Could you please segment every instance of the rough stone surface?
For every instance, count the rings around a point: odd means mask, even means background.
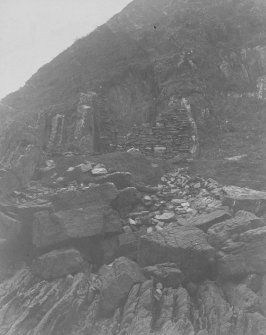
[[[205,233],[211,227],[215,224],[226,220],[230,218],[231,216],[229,213],[223,210],[216,210],[216,211],[209,213],[198,215],[186,221],[182,221],[180,222],[184,225],[194,226],[204,231]]]
[[[260,295],[261,303],[261,309],[264,316],[266,316],[266,275],[264,275],[262,279],[262,284],[258,293],[259,297]]]
[[[216,247],[222,247],[228,240],[232,239],[235,241],[239,241],[240,235],[245,232],[251,229],[254,229],[265,226],[265,221],[257,217],[251,213],[243,216],[243,212],[238,213],[240,214],[233,218],[217,224],[213,225],[208,231],[208,239],[209,243]]]
[[[64,210],[51,214],[46,211],[40,212],[35,214],[35,220],[33,226],[33,243],[38,247],[44,247],[58,243],[69,239],[78,238],[91,237],[108,233],[121,233],[121,226],[120,219],[117,212],[110,207],[93,204],[83,209],[76,209]]]
[[[96,178],[95,177],[93,181],[98,184],[109,183],[113,183],[117,188],[118,189],[124,189],[124,188],[132,186],[132,174],[127,172],[115,172],[110,174]]]
[[[206,282],[200,286],[197,294],[197,298],[199,302],[198,310],[194,310],[194,327],[204,334],[219,334],[230,335],[234,334],[239,335],[249,334],[254,335],[261,335],[265,333],[266,319],[260,314],[256,312],[254,313],[246,313],[239,309],[231,307],[229,303],[227,302],[221,289],[213,282]]]
[[[263,214],[266,209],[266,192],[254,190],[246,188],[242,188],[234,186],[227,186],[223,188],[225,195],[223,202],[225,206],[229,206],[236,211],[239,210],[246,210],[252,212],[256,214]]]
[[[145,280],[142,274],[140,269],[136,263],[124,257],[122,257],[115,260],[112,265],[108,266],[104,266],[100,271],[102,284],[101,292],[101,296],[100,309],[103,314],[107,313],[108,314],[113,313],[115,309],[119,307],[122,302],[127,296],[134,284],[143,282]]]
[[[112,206],[116,209],[123,215],[132,211],[132,210],[139,200],[139,193],[135,187],[128,187],[124,189],[119,191],[119,193],[112,203]]]
[[[95,185],[78,190],[77,189],[71,190],[63,190],[55,194],[48,196],[48,199],[53,203],[55,207],[61,209],[78,208],[87,206],[89,204],[102,205],[100,204],[108,205],[118,196],[118,192],[114,184],[110,183],[106,183],[101,185]]]
[[[164,264],[159,264],[152,266],[145,267],[143,270],[144,275],[149,279],[153,278],[157,281],[158,281],[162,283],[164,287],[167,287],[178,288],[184,279],[184,276],[181,270],[178,269],[174,263],[166,263]]]
[[[259,296],[250,289],[244,284],[241,284],[237,285],[231,282],[227,282],[223,287],[224,292],[227,300],[229,303],[237,308],[242,310],[246,312],[258,312],[260,308],[260,301]]]
[[[3,239],[9,240],[13,240],[18,237],[21,232],[22,227],[21,223],[17,220],[1,212],[0,213],[0,238]]]
[[[238,242],[234,242],[228,241],[221,251],[218,255],[218,271],[221,276],[228,277],[243,276],[248,274],[257,273],[262,273],[262,274],[266,272],[266,254],[265,250],[266,236],[266,227],[260,227],[262,228],[253,229],[245,232],[241,234]]]
[[[137,259],[137,250],[138,246],[139,234],[136,232],[126,232],[120,235],[119,236],[119,243],[118,256],[124,256],[128,258],[136,261]]]
[[[37,258],[32,265],[32,269],[33,273],[42,278],[46,280],[51,280],[56,278],[63,277],[69,274],[74,274],[81,271],[83,263],[83,259],[81,255],[77,250],[73,249],[69,249],[67,250],[54,250]]]
[[[185,276],[198,276],[203,274],[213,261],[214,253],[214,249],[207,243],[207,235],[199,229],[192,227],[180,227],[174,224],[171,224],[162,231],[149,234],[140,238],[140,242],[138,259],[139,263],[143,266],[158,264],[166,262],[174,262],[183,271]]]

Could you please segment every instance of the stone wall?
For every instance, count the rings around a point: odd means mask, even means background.
[[[154,126],[148,124],[144,124],[140,126],[134,126],[131,134],[128,135],[125,143],[126,149],[133,147],[138,148],[143,153],[149,155],[161,155],[165,157],[173,157],[177,155],[181,152],[190,154],[193,146],[193,128],[186,108],[176,107],[160,114]]]

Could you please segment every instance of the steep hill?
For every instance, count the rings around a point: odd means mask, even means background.
[[[264,142],[264,74],[266,70],[266,10],[264,1],[230,0],[135,0],[121,12],[87,36],[80,39],[49,63],[45,65],[27,81],[24,87],[4,98],[0,107],[2,135],[0,152],[3,166],[15,165],[19,156],[30,145],[38,146],[42,152],[51,152],[74,151],[83,152],[108,151],[110,143],[119,142],[120,136],[130,132],[134,124],[140,125],[147,122],[154,123],[157,116],[169,109],[169,103],[175,97],[182,96],[188,98],[198,129],[202,157],[222,157],[227,154],[226,149],[230,146],[229,155],[239,151],[239,141],[243,142],[242,151],[258,151],[265,157]],[[241,126],[241,119],[245,121],[247,130]]]

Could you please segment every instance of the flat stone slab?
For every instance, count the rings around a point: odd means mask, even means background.
[[[213,225],[208,231],[208,240],[210,244],[216,248],[220,248],[224,246],[227,242],[227,241],[232,239],[235,241],[239,240],[241,234],[249,230],[258,228],[259,227],[264,227],[266,224],[264,220],[251,213],[243,211],[239,211],[235,217],[220,223]]]
[[[35,219],[33,223],[33,244],[39,248],[55,245],[66,240],[104,235],[107,233],[120,233],[122,230],[120,218],[117,212],[110,207],[99,204],[91,204],[85,208],[78,209],[62,210],[52,214],[47,211],[43,211],[35,214]]]
[[[227,186],[222,188],[225,193],[225,195],[223,200],[223,204],[230,207],[235,211],[242,210],[246,210],[254,213],[259,215],[265,213],[266,209],[266,192],[260,191],[255,190],[247,188],[242,188],[235,186]]]
[[[160,215],[156,215],[155,218],[157,220],[164,222],[171,222],[175,221],[175,213],[170,212],[166,212]]]
[[[138,257],[138,262],[143,266],[153,265],[162,263],[171,262],[175,263],[180,270],[184,273],[185,277],[199,276],[205,272],[207,267],[213,262],[214,252],[215,254],[214,248],[209,245],[207,241],[207,235],[199,229],[194,227],[181,227],[176,224],[171,224],[160,232],[155,232],[145,235],[140,238]]]
[[[209,213],[198,215],[189,219],[190,220],[180,220],[179,224],[186,226],[194,226],[204,231],[205,232],[212,226],[217,223],[224,221],[232,217],[231,216],[228,212],[227,212],[223,210],[218,210],[211,213]]]
[[[55,194],[48,196],[49,200],[52,202],[56,209],[61,209],[78,208],[85,207],[89,204],[99,204],[97,205],[103,204],[108,205],[117,197],[118,193],[117,189],[113,183],[106,183],[99,185],[95,185],[81,189],[69,190],[63,190]]]

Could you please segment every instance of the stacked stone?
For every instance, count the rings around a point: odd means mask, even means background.
[[[189,152],[191,147],[191,140],[192,132],[191,125],[188,118],[186,110],[181,108],[168,111],[160,115],[158,121],[154,127],[148,124],[144,124],[138,127],[134,126],[132,133],[126,142],[126,148],[133,147],[137,148],[144,154],[156,155],[159,150],[163,156],[170,158],[176,155],[180,152]]]

